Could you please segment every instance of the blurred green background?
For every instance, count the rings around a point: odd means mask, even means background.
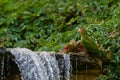
[[[62,49],[64,45],[70,41],[70,40],[74,38],[78,40],[80,40],[80,33],[79,35],[78,30],[80,27],[84,27],[88,32],[90,37],[94,39],[94,41],[98,43],[104,48],[107,50],[112,50],[113,54],[114,52],[114,57],[112,61],[111,60],[112,64],[110,64],[106,67],[110,70],[109,71],[106,75],[101,76],[100,80],[116,80],[120,75],[120,23],[120,0],[0,0],[0,46],[3,46],[11,48],[16,47],[25,47],[35,51],[53,51],[57,52]]]

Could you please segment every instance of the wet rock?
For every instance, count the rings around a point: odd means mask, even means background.
[[[19,78],[21,78],[19,74],[19,72],[20,74],[19,69],[17,65],[14,60],[14,58],[9,51],[10,50],[5,49],[7,48],[1,47],[0,48],[0,80],[22,80]]]

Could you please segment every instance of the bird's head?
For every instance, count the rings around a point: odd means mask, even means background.
[[[85,31],[85,29],[84,28],[80,28],[79,31],[82,35]]]
[[[79,31],[81,35],[87,34],[86,30],[83,28],[81,28],[77,31]]]

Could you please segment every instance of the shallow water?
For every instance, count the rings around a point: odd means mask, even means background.
[[[100,74],[100,70],[87,70],[87,73],[86,71],[82,71],[81,73],[72,74],[70,80],[96,80],[96,79]]]

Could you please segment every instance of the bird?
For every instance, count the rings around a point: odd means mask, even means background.
[[[97,44],[92,40],[94,39],[90,38],[87,32],[84,28],[81,28],[77,31],[79,31],[81,35],[81,39],[80,42],[83,46],[85,49],[86,53],[90,55],[92,58],[96,58],[101,60],[104,61],[109,59],[109,58],[106,53],[107,52],[97,46]]]

